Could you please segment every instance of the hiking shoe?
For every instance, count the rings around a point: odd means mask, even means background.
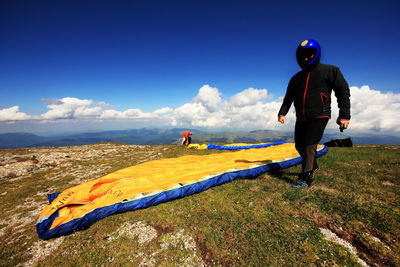
[[[298,178],[301,180],[306,181],[310,186],[312,182],[315,174],[318,170],[318,167],[311,170],[307,171],[305,171],[303,172],[298,175]]]
[[[291,187],[296,188],[308,188],[309,186],[309,185],[306,181],[299,179],[295,182],[297,183]]]

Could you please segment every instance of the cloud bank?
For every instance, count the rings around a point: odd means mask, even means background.
[[[282,125],[277,122],[277,113],[280,107],[282,97],[276,99],[265,89],[248,88],[226,99],[218,88],[204,85],[199,90],[197,95],[193,97],[192,101],[174,109],[166,107],[150,112],[146,112],[136,108],[121,110],[112,109],[110,105],[104,102],[96,102],[92,100],[69,97],[58,99],[41,99],[47,105],[48,111],[40,115],[32,115],[21,112],[19,105],[8,108],[0,109],[0,122],[11,123],[29,121],[44,123],[61,122],[96,122],[100,123],[114,121],[146,122],[150,126],[199,127],[222,129],[230,128],[235,129],[261,129],[292,130],[295,122],[294,107],[292,107],[287,116],[287,124]],[[351,87],[352,118],[350,128],[354,130],[391,133],[400,133],[400,123],[397,117],[400,112],[400,94],[386,93],[370,89],[368,85],[360,87]],[[338,129],[335,123],[338,113],[336,99],[332,93],[332,119],[327,128]]]
[[[15,121],[19,121],[28,120],[32,118],[33,117],[25,113],[19,111],[19,106],[13,106],[13,107],[1,109],[0,112],[0,121],[8,121],[12,122]]]

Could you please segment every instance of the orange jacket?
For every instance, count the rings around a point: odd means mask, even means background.
[[[188,138],[189,136],[189,135],[193,134],[189,131],[187,131],[182,134],[182,138]]]

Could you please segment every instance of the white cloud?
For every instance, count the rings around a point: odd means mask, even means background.
[[[208,111],[212,112],[217,110],[218,109],[218,105],[222,102],[222,100],[220,96],[221,94],[217,88],[210,87],[209,85],[203,85],[199,90],[198,95],[194,98],[192,102],[195,103],[199,103],[205,107],[206,107]]]
[[[158,115],[159,115],[167,113],[173,112],[173,109],[168,107],[164,107],[166,108],[162,108],[154,111],[153,113],[157,114]]]
[[[100,119],[123,119],[124,117],[124,116],[123,112],[118,111],[114,110],[106,110],[100,115]]]
[[[249,88],[231,97],[230,102],[233,106],[238,106],[238,107],[255,105],[258,102],[263,99],[265,99],[273,96],[269,96],[266,89],[259,89]]]
[[[91,107],[79,106],[81,107],[77,107],[73,113],[73,115],[75,118],[92,117],[96,117],[100,114],[101,114],[103,110],[101,107],[97,107],[89,108]]]
[[[167,107],[168,108],[163,108],[155,111],[153,112],[143,112],[142,110],[138,109],[129,109],[124,111],[108,110],[104,110],[99,117],[99,119],[119,119],[138,120],[142,120],[157,119],[162,114],[164,114],[172,111],[172,109]]]
[[[13,107],[1,109],[0,112],[0,121],[14,121],[29,120],[32,116],[25,113],[19,111],[19,106],[13,106]]]
[[[107,108],[111,108],[109,107],[113,106],[103,101],[99,101],[101,102],[97,102],[96,105],[102,107]]]
[[[295,123],[294,106],[287,116],[287,124],[282,125],[277,122],[277,114],[282,102],[282,96],[275,101],[266,89],[260,89],[248,88],[225,100],[221,97],[222,93],[218,89],[204,84],[192,101],[174,109],[165,107],[149,112],[134,108],[121,111],[111,109],[109,105],[103,102],[67,97],[60,99],[43,99],[42,102],[48,103],[48,111],[41,115],[35,116],[20,112],[18,105],[0,110],[0,121],[14,121],[35,120],[44,123],[59,121],[69,122],[74,121],[110,121],[114,122],[121,121],[146,122],[153,126],[169,126],[248,129],[265,129],[288,130],[292,131]],[[349,129],[364,131],[374,131],[392,133],[400,133],[400,123],[398,119],[400,112],[400,94],[390,93],[383,93],[377,90],[373,90],[366,86],[359,87],[351,87],[351,109],[352,117]],[[332,93],[332,118],[327,128],[337,129],[335,122],[338,115],[338,110],[335,96]]]
[[[157,116],[157,115],[150,112],[144,112],[139,109],[129,109],[123,112],[125,118],[136,119],[147,119],[156,118]]]
[[[174,110],[172,122],[174,126],[185,126],[221,128],[273,128],[277,127],[276,120],[276,116],[280,103],[276,102],[263,103],[262,101],[270,97],[265,89],[259,89],[249,88],[231,97],[229,102],[220,98],[221,93],[215,88],[206,85],[201,87],[197,96],[190,102]]]
[[[44,101],[51,103],[48,105],[49,111],[41,115],[42,119],[50,120],[63,119],[68,119],[79,118],[89,116],[94,116],[99,115],[99,112],[101,112],[101,108],[93,108],[89,107],[93,104],[93,100],[84,100],[76,98],[70,97],[65,97],[65,98],[54,100],[46,100]]]
[[[393,133],[395,132],[400,133],[400,122],[399,118],[400,110],[400,94],[388,93],[383,93],[377,90],[370,89],[369,85],[360,87],[350,87],[351,95],[351,112],[352,116],[349,129],[352,129],[362,131],[372,131]],[[335,121],[338,115],[337,101],[333,93],[332,96],[332,119],[328,126],[330,128],[337,128]]]

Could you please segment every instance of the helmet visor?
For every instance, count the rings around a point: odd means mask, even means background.
[[[297,56],[299,61],[303,64],[306,65],[311,62],[315,59],[317,53],[317,49],[315,48],[305,48],[300,50]]]

